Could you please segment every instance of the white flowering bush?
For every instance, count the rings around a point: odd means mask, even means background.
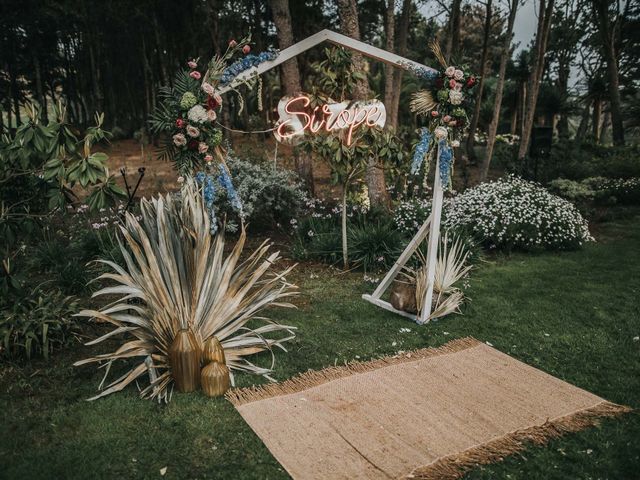
[[[464,229],[470,231],[477,239],[490,248],[534,250],[543,249],[574,249],[593,239],[588,230],[588,224],[573,204],[549,192],[538,184],[510,176],[493,182],[483,183],[454,198],[447,204],[443,224],[448,229]]]

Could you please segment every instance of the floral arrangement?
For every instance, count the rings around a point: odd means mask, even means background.
[[[445,188],[449,186],[453,160],[452,148],[458,147],[469,122],[467,111],[470,107],[471,91],[477,83],[477,77],[469,72],[465,67],[458,67],[447,64],[437,43],[432,43],[431,49],[442,67],[442,71],[419,69],[414,72],[422,78],[428,81],[429,87],[414,94],[411,103],[411,110],[428,118],[428,127],[420,130],[420,139],[416,146],[412,164],[412,173],[417,173],[427,157],[434,151],[435,144],[439,147],[440,180]]]
[[[162,87],[159,92],[160,104],[151,116],[150,125],[153,133],[163,135],[165,142],[161,157],[173,160],[180,175],[179,181],[186,175],[193,175],[201,188],[209,214],[212,234],[219,230],[213,202],[224,192],[234,210],[242,216],[242,205],[239,197],[235,190],[227,165],[228,152],[222,146],[223,135],[217,120],[223,101],[219,91],[220,87],[227,85],[240,73],[265,61],[274,59],[278,54],[273,50],[256,55],[251,54],[250,36],[239,41],[231,40],[224,54],[214,56],[202,70],[198,59],[189,60],[186,68],[176,74],[173,87]],[[238,55],[245,55],[230,65],[227,64]]]

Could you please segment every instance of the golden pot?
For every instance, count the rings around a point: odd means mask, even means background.
[[[223,395],[230,387],[230,375],[228,367],[222,363],[214,361],[205,366],[202,370],[201,375],[201,382],[202,388],[205,394],[210,397],[215,397]]]
[[[218,362],[224,365],[226,364],[224,350],[220,342],[217,337],[213,336],[208,339],[204,344],[202,355],[202,361],[206,364],[213,362]]]
[[[200,378],[200,372],[201,352],[200,347],[194,334],[190,329],[181,329],[177,333],[169,349],[169,358],[171,370],[171,374],[174,380],[177,390],[181,392],[191,392],[198,389]]]

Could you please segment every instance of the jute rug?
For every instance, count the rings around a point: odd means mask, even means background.
[[[599,417],[615,416],[631,409],[614,404],[516,360],[472,338],[453,340],[440,348],[430,348],[364,363],[357,363],[308,372],[279,384],[229,391],[227,397],[290,475],[296,479],[385,479],[394,478],[439,479],[457,478],[473,466],[502,460],[503,456],[522,450],[528,441],[542,444],[548,439],[593,425]]]

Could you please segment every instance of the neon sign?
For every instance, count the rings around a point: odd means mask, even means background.
[[[274,134],[277,141],[289,143],[298,143],[306,133],[316,133],[322,130],[329,132],[346,130],[346,144],[351,145],[353,131],[362,126],[370,128],[376,126],[383,127],[386,120],[386,110],[384,104],[378,100],[334,103],[330,103],[310,108],[311,100],[306,94],[295,97],[285,97],[280,100],[277,108],[279,117]]]

